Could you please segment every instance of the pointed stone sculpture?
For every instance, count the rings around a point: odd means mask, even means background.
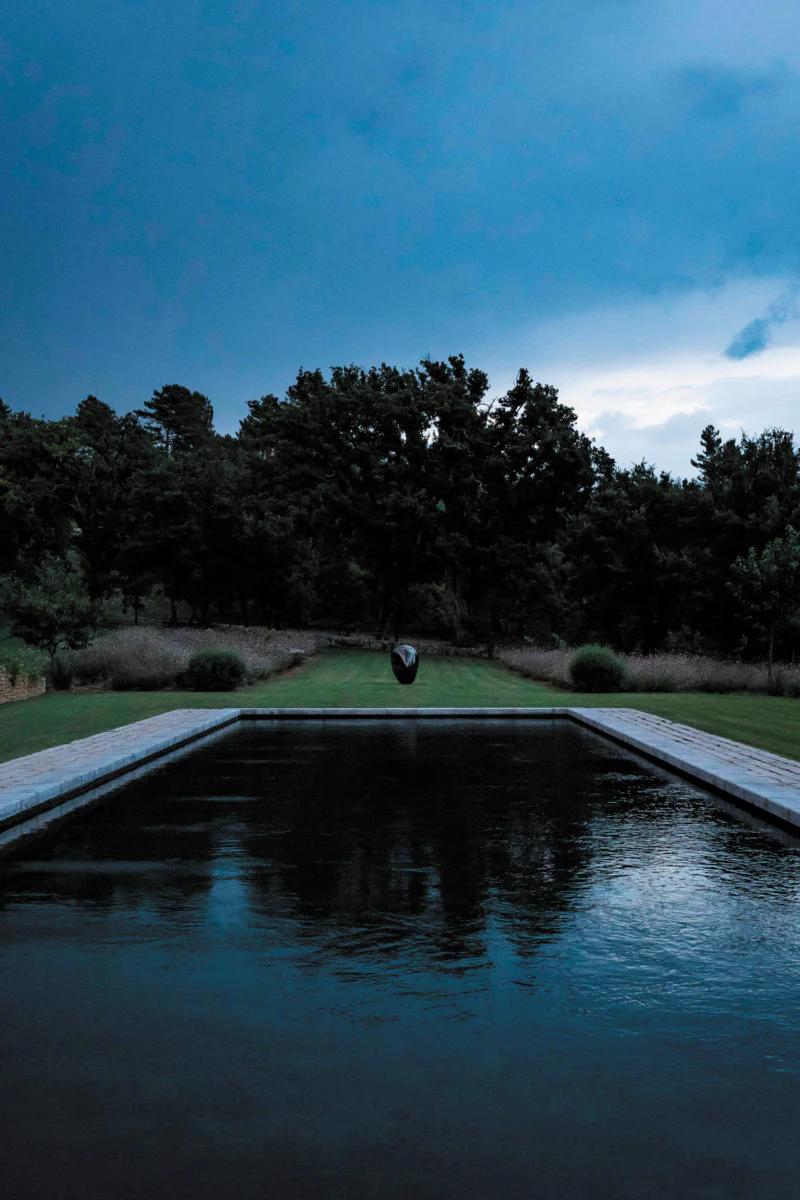
[[[400,684],[410,684],[414,682],[417,674],[419,663],[419,657],[415,648],[407,644],[401,644],[394,647],[391,651],[391,662],[393,673]]]

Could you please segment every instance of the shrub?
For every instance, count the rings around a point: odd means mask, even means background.
[[[44,655],[23,643],[12,639],[0,640],[0,673],[4,671],[12,687],[24,680],[31,684],[40,680],[46,673],[46,661]],[[0,639],[3,637],[0,630]]]
[[[62,653],[53,655],[47,674],[48,685],[51,690],[62,691],[70,691],[74,678],[74,665],[71,654]]]
[[[517,671],[526,677],[564,687],[568,686],[570,681],[569,668],[570,652],[562,648],[554,649],[527,645],[523,647],[504,647],[498,653],[497,658],[511,669]]]
[[[757,662],[746,663],[712,658],[701,654],[663,652],[648,654],[626,654],[618,656],[625,668],[625,690],[633,692],[704,692],[721,694],[739,692],[766,693],[770,691],[768,664]],[[526,645],[504,647],[497,656],[505,665],[527,677],[565,687],[572,682],[570,662],[573,651]],[[774,693],[796,698],[800,697],[800,666],[781,664],[775,668],[772,689]]]
[[[10,619],[11,633],[31,646],[47,651],[52,661],[59,649],[84,647],[91,640],[100,618],[99,607],[90,599],[83,576],[75,567],[52,556],[46,556],[38,566],[30,582],[9,575],[0,582],[0,604]]]
[[[107,678],[113,691],[153,691],[169,689],[175,683],[175,672],[169,665],[165,666],[156,662],[144,660],[138,663],[134,661],[120,661],[113,666],[111,673]]]
[[[190,657],[187,674],[187,681],[194,690],[203,691],[232,691],[244,682],[246,675],[246,668],[244,660],[238,652],[230,650],[208,648],[197,652]]]
[[[627,674],[624,662],[609,648],[601,645],[587,645],[578,649],[573,655],[569,663],[570,680],[580,690],[591,692],[613,692],[622,690],[626,683]]]
[[[328,636],[302,631],[278,631],[261,627],[230,627],[165,629],[143,626],[122,628],[99,636],[87,647],[69,654],[74,665],[74,680],[77,685],[110,686],[116,690],[155,690],[187,685],[189,663],[193,654],[203,650],[235,651],[244,661],[247,681],[263,679],[303,660],[329,641]]]
[[[686,671],[686,661],[683,656],[663,654],[639,655],[625,655],[624,663],[626,669],[628,686],[631,691],[665,693],[681,690],[686,682],[691,679],[691,671]]]
[[[93,685],[109,684],[115,690],[156,690],[173,686],[179,672],[186,666],[188,659],[177,652],[162,631],[142,628],[121,630],[99,637],[88,647],[74,654],[76,683]]]
[[[800,697],[800,673],[794,668],[786,668],[780,673],[779,680],[779,684],[782,694],[792,698],[796,698]]]

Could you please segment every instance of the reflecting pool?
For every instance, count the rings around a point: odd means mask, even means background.
[[[126,786],[0,858],[0,1194],[6,1200],[119,1200],[123,1198],[472,1197],[579,1200],[794,1199],[800,1192],[800,858],[796,839],[567,722],[350,722],[247,723]]]

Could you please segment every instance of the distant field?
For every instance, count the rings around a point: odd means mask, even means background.
[[[307,706],[544,706],[561,704],[634,707],[800,760],[800,700],[745,694],[714,695],[693,693],[586,695],[562,691],[526,679],[491,661],[464,659],[423,659],[416,684],[407,688],[396,684],[386,655],[367,651],[332,650],[287,673],[238,692],[216,693],[179,692],[53,693],[39,698],[0,706],[0,761],[86,736],[177,707],[276,706],[296,707]]]

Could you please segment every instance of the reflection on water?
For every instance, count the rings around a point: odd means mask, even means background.
[[[0,1185],[4,1198],[190,1196],[526,1197],[795,1197],[799,1160],[795,1132],[800,1079],[800,864],[796,841],[566,723],[250,724],[135,782],[0,860],[0,1115],[4,1132]]]

